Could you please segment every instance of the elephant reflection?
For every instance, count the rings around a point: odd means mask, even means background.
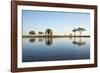
[[[75,45],[82,46],[86,44],[86,42],[83,42],[80,36],[80,40],[78,41],[77,42],[74,36],[74,41],[72,43]]]
[[[34,38],[30,38],[29,41],[30,43],[34,43],[36,39]]]
[[[43,38],[39,38],[39,42],[43,42],[43,39],[45,39],[45,42],[47,46],[49,46],[53,44],[53,41],[51,37],[47,37]],[[30,44],[31,43],[34,43],[36,39],[37,38],[33,38],[29,39]]]
[[[53,42],[52,38],[48,37],[48,39],[46,36],[45,41],[46,45],[50,46],[51,44],[52,46]]]

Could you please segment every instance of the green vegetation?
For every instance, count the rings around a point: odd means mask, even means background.
[[[31,36],[35,35],[35,32],[33,31],[31,31],[28,33],[32,35]]]
[[[81,34],[78,36],[81,36],[82,32],[87,30],[84,28],[78,27],[77,29],[75,28],[71,31],[74,32],[74,36],[76,36],[76,31],[77,31]]]
[[[45,34],[43,32],[39,32],[39,34]]]
[[[76,33],[77,29],[75,28],[71,31],[74,32],[74,36],[76,36]]]
[[[82,28],[78,27],[77,31],[79,31],[80,35],[80,37],[83,31],[86,31],[85,28]]]

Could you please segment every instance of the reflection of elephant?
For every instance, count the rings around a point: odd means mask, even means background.
[[[52,38],[45,38],[45,41],[46,45],[50,46],[53,42]]]
[[[33,38],[29,39],[30,44],[31,43],[34,43],[36,39],[34,38]]]
[[[81,39],[81,36],[79,41],[77,41],[75,40],[75,36],[74,39],[74,41],[72,43],[75,45],[81,46],[86,44],[86,42],[83,42]]]

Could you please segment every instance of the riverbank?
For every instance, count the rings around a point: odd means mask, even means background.
[[[63,35],[65,36],[61,35],[54,35],[50,38],[53,38],[56,37],[54,38],[59,37],[71,37],[69,38],[76,37],[91,37],[88,35],[76,36],[67,36]],[[46,38],[47,37],[48,39],[48,36],[43,36],[45,35],[41,36],[43,35],[39,36],[39,35],[34,36],[26,35],[21,36],[24,38],[32,38],[41,37]]]

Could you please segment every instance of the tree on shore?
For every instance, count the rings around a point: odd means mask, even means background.
[[[31,36],[37,34],[33,31],[30,31],[29,33]]]
[[[80,35],[80,37],[83,31],[87,31],[86,30],[85,28],[78,27],[77,31],[79,31]]]
[[[42,32],[38,32],[38,34],[43,35],[41,34],[45,34]]]
[[[75,28],[71,31],[74,32],[74,36],[76,36],[76,33],[77,29]]]

